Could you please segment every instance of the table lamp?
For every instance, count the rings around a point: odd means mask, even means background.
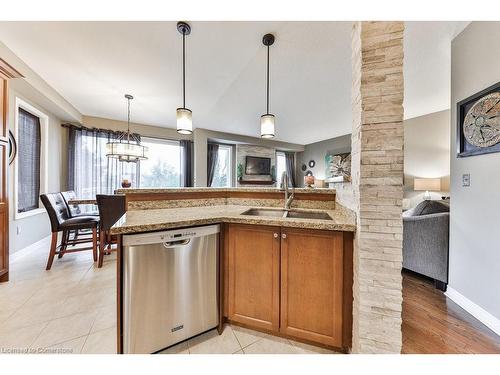
[[[424,196],[424,200],[430,200],[431,196],[429,191],[440,191],[441,189],[441,179],[439,178],[415,178],[414,181],[414,190],[417,191],[425,191]]]

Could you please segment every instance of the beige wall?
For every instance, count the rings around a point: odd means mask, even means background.
[[[424,192],[417,192],[413,190],[413,186],[414,178],[441,178],[442,193],[436,192],[432,192],[433,199],[439,199],[443,194],[447,195],[449,191],[450,159],[450,145],[449,141],[450,137],[450,110],[445,110],[410,119],[404,121],[405,134],[404,145],[404,198],[408,199],[410,207],[412,207],[419,203],[422,199]]]
[[[73,106],[55,90],[41,77],[12,52],[7,46],[0,41],[0,56],[24,76],[24,79],[16,79],[10,81],[11,86],[15,85],[17,91],[30,97],[35,102],[57,117],[66,121],[73,121],[80,122],[82,116],[77,109]]]
[[[498,289],[500,282],[500,248],[498,236],[498,228],[500,213],[500,153],[494,153],[460,158],[456,158],[456,103],[500,81],[500,70],[498,66],[500,59],[500,22],[473,22],[453,40],[451,50],[451,138],[450,142],[451,174],[450,256],[449,265],[449,291],[454,291],[485,311],[484,317],[490,317],[490,322],[496,323],[496,330],[500,335],[500,295]],[[462,187],[462,174],[470,174],[470,187]]]
[[[188,139],[192,140],[192,135],[182,135],[177,133],[176,129],[135,123],[131,123],[130,126],[132,132],[136,132],[142,136],[170,139],[175,140]],[[122,121],[82,115],[82,124],[89,128],[94,128],[106,129],[116,131],[127,131],[127,121]]]
[[[16,96],[48,116],[48,141],[49,145],[48,160],[48,191],[59,191],[64,188],[66,177],[66,158],[65,154],[66,144],[65,133],[60,125],[62,120],[81,122],[81,115],[74,107],[0,41],[0,56],[22,74],[26,78],[13,79],[9,81],[9,112],[8,125],[10,130],[14,131],[15,117],[15,102]],[[14,219],[15,198],[14,193],[14,162],[9,168],[8,184],[9,204],[9,234],[10,252],[13,253],[50,235],[50,226],[47,214],[43,213],[17,220]]]

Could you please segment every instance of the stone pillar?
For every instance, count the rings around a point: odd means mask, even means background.
[[[352,192],[353,206],[357,216],[357,229],[354,248],[354,286],[353,353],[400,353],[402,344],[401,323],[402,299],[402,224],[403,170],[403,22],[355,22],[352,31],[352,110],[353,118],[352,141]]]

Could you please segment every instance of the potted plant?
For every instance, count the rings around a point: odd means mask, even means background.
[[[243,177],[243,165],[240,163],[238,163],[237,168],[237,176],[238,180],[241,180]]]

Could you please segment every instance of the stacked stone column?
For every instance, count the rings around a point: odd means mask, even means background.
[[[357,212],[357,230],[354,249],[354,298],[353,353],[400,353],[402,344],[401,325],[402,293],[402,231],[403,159],[403,45],[404,22],[355,22],[352,31],[352,110],[353,118],[352,141],[352,192],[348,206]]]

